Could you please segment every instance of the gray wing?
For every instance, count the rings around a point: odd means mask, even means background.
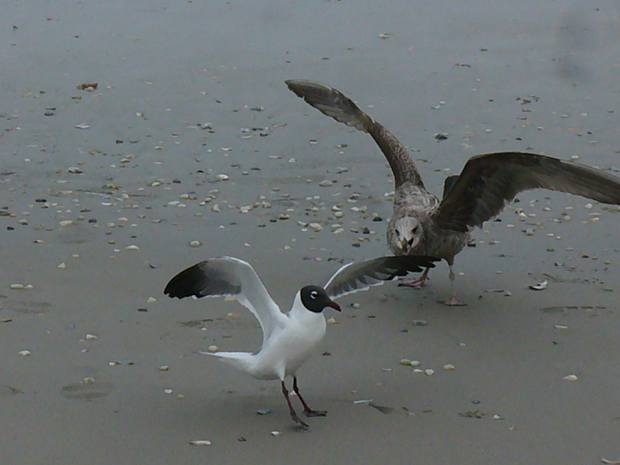
[[[180,299],[191,296],[198,297],[234,296],[236,300],[251,311],[258,320],[263,331],[263,342],[270,336],[275,328],[280,325],[285,317],[269,294],[251,265],[244,261],[231,257],[217,257],[200,262],[182,271],[170,280],[164,289],[164,293],[170,297]]]
[[[575,163],[537,154],[516,152],[503,152],[474,156],[467,162],[462,172],[444,197],[433,219],[441,228],[464,232],[475,226],[479,226],[497,214],[520,192],[531,189],[541,188],[578,195],[608,204],[620,204],[620,179],[596,169]]]
[[[412,181],[417,185],[424,187],[420,176],[404,145],[389,131],[365,113],[350,99],[336,89],[311,80],[287,80],[286,83],[289,89],[311,106],[337,121],[370,134],[383,152],[389,163],[395,178],[395,187],[397,188],[405,182]]]
[[[433,257],[411,255],[409,256],[387,256],[361,262],[353,262],[343,266],[335,272],[324,287],[329,297],[336,298],[360,291],[367,290],[371,286],[381,285],[385,281],[393,280],[397,277],[404,276],[411,272],[421,272],[423,268],[434,268],[434,262],[441,260]]]

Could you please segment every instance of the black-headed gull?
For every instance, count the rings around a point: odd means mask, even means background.
[[[362,262],[356,262],[340,267],[324,286],[308,285],[297,291],[291,310],[287,313],[282,313],[265,288],[252,266],[243,260],[225,256],[206,260],[196,264],[177,274],[165,287],[164,293],[172,298],[197,297],[234,296],[237,301],[251,311],[258,320],[263,332],[262,349],[258,353],[236,352],[218,352],[211,354],[248,373],[255,378],[265,380],[280,380],[292,419],[303,426],[309,426],[297,416],[284,381],[287,376],[293,377],[293,389],[301,401],[306,416],[324,416],[326,412],[311,409],[300,394],[297,384],[296,371],[311,357],[314,347],[323,339],[326,329],[326,322],[322,312],[327,307],[340,311],[339,305],[332,300],[347,294],[359,291],[409,273],[422,271],[422,267],[433,267],[434,258],[415,256],[383,257]]]
[[[496,215],[520,192],[531,189],[541,188],[575,194],[608,204],[620,204],[620,179],[596,169],[575,163],[533,153],[505,152],[477,155],[469,159],[460,175],[449,176],[445,181],[442,201],[427,191],[413,161],[402,143],[384,127],[365,113],[351,100],[336,89],[309,80],[287,80],[287,87],[307,103],[337,121],[370,134],[387,158],[395,179],[395,191],[393,215],[387,227],[387,243],[395,255],[421,254],[439,257],[447,260],[452,289],[452,298],[442,302],[448,305],[465,305],[456,298],[453,267],[454,258],[470,240],[470,231]],[[428,269],[420,278],[403,280],[401,284],[415,287],[425,283]]]

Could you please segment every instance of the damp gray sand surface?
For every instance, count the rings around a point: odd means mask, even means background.
[[[614,2],[424,2],[173,1],[169,2],[5,2],[0,20],[0,257],[0,460],[3,464],[388,463],[609,463],[620,459],[619,212],[586,199],[542,191],[526,192],[474,235],[476,241],[456,258],[457,292],[469,306],[450,309],[436,302],[450,294],[446,264],[440,264],[423,290],[401,289],[394,283],[340,299],[343,314],[325,313],[331,324],[315,356],[297,374],[310,406],[329,411],[327,418],[310,418],[310,430],[301,433],[291,422],[277,382],[260,382],[197,352],[210,350],[257,350],[261,342],[260,328],[245,308],[223,299],[170,300],[161,293],[171,276],[201,259],[226,254],[251,262],[283,310],[303,284],[320,283],[344,262],[388,254],[384,233],[391,211],[392,177],[382,155],[369,137],[323,116],[289,92],[283,80],[308,77],[339,88],[408,146],[428,187],[439,195],[446,175],[458,173],[470,155],[496,151],[531,151],[569,159],[620,174],[618,131],[619,94],[618,7]]]

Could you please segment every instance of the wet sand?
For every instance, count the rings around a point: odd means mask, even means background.
[[[384,236],[393,185],[388,166],[371,139],[319,114],[286,89],[285,78],[312,78],[341,89],[408,145],[428,187],[439,195],[445,175],[458,173],[470,155],[509,150],[539,152],[618,172],[617,112],[618,96],[617,9],[613,3],[525,2],[487,7],[486,3],[360,2],[164,2],[55,5],[37,1],[4,5],[0,22],[3,102],[0,108],[0,253],[4,264],[0,269],[0,457],[3,464],[338,463],[581,464],[620,459],[620,353],[618,213],[586,199],[541,191],[527,192],[475,235],[475,244],[456,258],[457,290],[468,307],[448,308],[436,302],[450,293],[446,264],[440,264],[422,290],[401,289],[393,283],[340,299],[344,312],[336,316],[314,357],[299,372],[300,387],[311,406],[330,411],[326,418],[310,418],[311,429],[301,433],[291,422],[277,382],[261,382],[196,352],[215,344],[223,350],[257,350],[261,331],[245,308],[223,299],[171,301],[161,292],[172,275],[199,260],[226,253],[251,262],[282,309],[288,309],[299,286],[322,281],[343,262],[388,254]],[[405,358],[418,361],[430,376],[399,364]],[[75,88],[86,81],[99,83],[92,92]],[[210,440],[211,446],[190,446],[192,440]],[[546,279],[545,291],[528,289]],[[437,142],[435,133],[448,133],[448,140]],[[315,231],[305,223],[321,223],[323,230]],[[333,205],[345,214],[334,218]]]

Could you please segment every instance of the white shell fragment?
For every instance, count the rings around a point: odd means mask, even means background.
[[[543,281],[535,285],[530,285],[529,288],[533,290],[538,290],[536,291],[545,290],[547,287],[548,281],[546,280]]]
[[[139,247],[136,245],[130,245],[125,248],[127,250],[139,250]]]
[[[450,371],[455,370],[455,366],[451,364],[445,364],[444,366],[443,364],[443,369],[447,371]]]
[[[86,333],[85,339],[88,340],[94,340],[98,339],[98,336],[93,334],[89,334],[91,333],[87,334]]]
[[[568,375],[563,378],[564,380],[573,381],[577,381],[578,379],[578,377],[576,375],[572,374],[570,375]]]
[[[424,373],[428,376],[432,376],[434,374],[434,370],[432,369],[428,369],[424,370]]]
[[[32,354],[31,353],[29,350],[22,350],[18,352],[18,355],[24,356],[28,356]]]
[[[205,440],[191,440],[193,441],[189,441],[190,446],[191,445],[198,446],[209,446],[212,444],[211,441]]]
[[[20,290],[25,288],[26,287],[22,284],[11,284],[10,287],[10,289],[16,290]]]
[[[271,431],[271,435],[275,437],[282,435],[282,433],[278,431]]]
[[[169,370],[169,366],[167,365],[163,365],[159,367],[159,371],[167,371]]]
[[[199,247],[202,245],[200,241],[194,240],[195,241],[191,241],[189,245],[194,248]]]

